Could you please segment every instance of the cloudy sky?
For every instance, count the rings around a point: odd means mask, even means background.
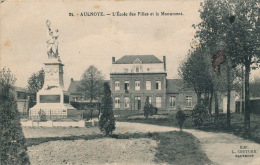
[[[200,7],[200,0],[152,1],[86,1],[78,0],[73,2],[68,0],[44,1],[27,1],[21,2],[17,0],[9,0],[0,4],[1,21],[0,19],[0,40],[1,44],[0,55],[0,64],[1,68],[5,66],[11,69],[17,79],[16,86],[26,87],[27,81],[31,74],[43,68],[43,64],[47,58],[47,35],[46,20],[51,20],[53,26],[59,29],[59,53],[64,64],[64,74],[65,88],[69,87],[70,77],[79,80],[83,72],[90,65],[94,65],[104,74],[106,79],[109,79],[113,55],[117,60],[124,55],[139,55],[152,54],[161,59],[165,55],[167,59],[167,70],[168,74],[167,78],[178,78],[178,74],[177,69],[181,61],[185,58],[195,31],[192,27],[192,24],[196,24],[200,21],[198,11]],[[103,12],[107,15],[117,11],[122,12],[145,12],[150,13],[159,12],[182,13],[185,15],[167,16],[115,16],[91,17],[87,16],[83,17],[78,16],[70,17],[68,13],[95,12]]]

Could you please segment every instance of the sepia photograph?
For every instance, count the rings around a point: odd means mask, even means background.
[[[93,0],[0,0],[0,165],[155,165],[260,165],[260,0]]]

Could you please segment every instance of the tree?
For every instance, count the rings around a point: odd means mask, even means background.
[[[29,78],[27,82],[28,83],[27,87],[30,94],[31,93],[29,101],[29,108],[33,107],[35,105],[36,97],[36,93],[43,87],[44,83],[45,74],[43,69],[42,69],[36,73],[33,73]]]
[[[111,92],[109,84],[107,83],[108,82],[104,83],[104,92],[103,97],[101,103],[101,116],[99,122],[99,126],[101,131],[106,133],[107,136],[110,132],[111,135],[112,133],[115,129],[115,120],[113,112],[113,104],[111,96]]]
[[[187,59],[182,64],[179,68],[179,74],[187,85],[193,87],[193,88],[196,93],[197,97],[197,101],[200,102],[202,94],[211,91],[213,87],[213,83],[209,72],[208,65],[208,64],[205,58],[205,52],[202,47],[197,47],[196,49],[189,51]]]
[[[238,1],[234,0],[220,0],[216,1],[212,0],[205,0],[204,4],[201,4],[200,16],[202,21],[196,26],[197,30],[196,36],[199,40],[201,44],[205,44],[210,50],[211,54],[219,50],[220,43],[224,43],[224,47],[229,65],[242,64],[245,68],[245,105],[244,134],[250,136],[250,110],[249,87],[249,82],[250,68],[251,64],[259,61],[259,57],[260,55],[259,51],[260,39],[259,40],[260,32],[259,2],[260,1],[250,0],[242,0]],[[231,16],[235,19],[231,25]]]
[[[96,100],[94,99],[98,99],[101,97],[103,84],[103,77],[102,73],[94,66],[92,65],[90,66],[89,66],[87,70],[82,74],[81,81],[81,85],[79,88],[79,89],[82,93],[82,95],[84,99],[88,99],[91,101]]]
[[[88,68],[82,75],[81,80],[81,84],[78,90],[81,91],[82,95],[82,97],[86,100],[90,100],[90,105],[94,99],[100,101],[102,93],[103,81],[103,77],[102,73],[94,66],[92,65],[88,67]],[[91,119],[92,117],[92,113],[93,109],[91,109]],[[100,114],[100,110],[99,108],[99,112]]]
[[[0,164],[6,165],[9,164],[25,165],[30,164],[28,155],[27,154],[27,149],[25,145],[25,139],[22,130],[20,122],[20,116],[17,108],[17,104],[13,92],[13,85],[15,81],[14,77],[9,70],[4,68],[0,73],[0,117],[1,115],[0,122]]]

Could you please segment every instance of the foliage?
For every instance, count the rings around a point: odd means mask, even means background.
[[[42,69],[36,73],[33,73],[29,78],[27,82],[28,83],[27,87],[30,94],[29,103],[29,108],[33,107],[35,105],[36,99],[36,93],[43,87],[44,83],[45,74],[43,69]]]
[[[200,101],[201,95],[206,92],[212,90],[213,83],[209,72],[209,65],[207,62],[204,49],[200,47],[197,47],[196,49],[189,52],[188,57],[182,64],[179,68],[179,74],[187,85],[193,87],[195,92],[196,92],[198,99],[198,101]]]
[[[15,81],[14,77],[9,70],[4,68],[0,73],[0,117],[1,115],[0,124],[0,160],[1,164],[5,165],[6,164],[12,164],[23,165],[30,164],[28,155],[27,154],[27,149],[25,145],[25,139],[22,130],[20,122],[20,116],[17,107],[17,103],[16,103],[13,91],[13,85]]]
[[[256,78],[251,82],[250,83],[250,96],[253,97],[260,97],[260,78]]]
[[[42,69],[36,73],[33,73],[30,78],[29,78],[27,82],[28,82],[28,88],[29,92],[33,93],[37,93],[41,88],[42,90],[42,88],[44,84],[44,76],[45,74],[43,69]]]
[[[181,109],[182,108],[178,107],[178,112],[177,110],[176,116],[177,122],[180,128],[180,131],[182,131],[182,128],[184,123],[186,119],[186,115],[185,114]]]
[[[201,5],[200,16],[202,21],[194,27],[197,28],[196,37],[199,40],[200,44],[204,45],[209,48],[210,52],[209,54],[212,55],[218,50],[224,49],[226,53],[229,67],[230,66],[238,64],[245,66],[245,111],[245,134],[250,135],[250,107],[249,88],[249,84],[250,66],[254,63],[259,62],[260,52],[259,46],[260,44],[260,28],[259,5],[259,1],[251,0],[220,0],[216,1],[212,0],[207,0]],[[233,17],[233,20],[229,19]]]
[[[202,126],[204,123],[205,119],[207,119],[207,111],[205,105],[201,104],[203,103],[198,103],[194,108],[192,111],[192,115],[191,115],[195,126]]]
[[[112,133],[115,129],[115,118],[113,112],[113,104],[111,96],[111,92],[109,84],[107,82],[105,83],[104,84],[104,94],[101,103],[101,116],[99,122],[99,126],[101,131],[105,132],[107,136],[110,132],[112,135]]]
[[[92,66],[89,66],[87,70],[82,74],[81,80],[81,84],[78,90],[82,92],[82,96],[85,100],[89,99],[90,101],[95,100],[96,100],[100,99],[102,94],[103,80],[103,76],[102,74],[95,66],[91,65]]]
[[[40,110],[38,113],[40,118],[40,121],[47,121],[46,114],[44,111]]]

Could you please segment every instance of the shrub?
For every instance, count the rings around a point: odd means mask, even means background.
[[[13,92],[13,84],[15,80],[13,76],[9,70],[3,69],[0,73],[0,164],[7,165],[26,165],[30,164],[26,146],[25,145],[25,139],[22,130],[20,122],[20,116],[17,108],[17,104]]]
[[[110,132],[111,135],[113,130],[114,132],[115,128],[115,118],[113,114],[112,106],[113,106],[112,102],[111,93],[110,87],[108,83],[105,83],[104,86],[104,95],[101,102],[101,114],[102,112],[99,122],[99,126],[100,130],[106,133],[107,136]]]
[[[195,126],[201,126],[203,125],[205,120],[206,120],[208,115],[207,116],[207,111],[206,106],[201,103],[198,103],[194,108],[192,112],[192,118]]]

